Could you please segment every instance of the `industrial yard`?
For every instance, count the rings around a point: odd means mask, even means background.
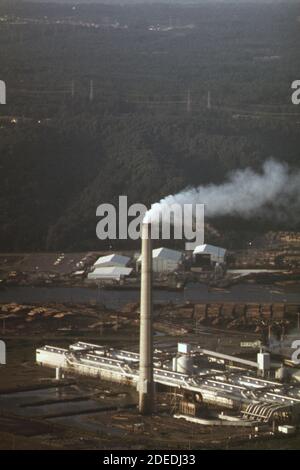
[[[172,388],[168,386],[159,392],[155,413],[151,416],[142,417],[136,408],[138,397],[135,387],[81,375],[70,371],[59,381],[55,380],[55,369],[37,366],[34,345],[40,350],[46,344],[54,345],[67,350],[79,340],[93,345],[98,344],[100,352],[106,346],[111,352],[120,349],[138,353],[138,325],[126,328],[124,324],[117,332],[108,327],[103,333],[82,331],[79,323],[71,338],[69,331],[49,331],[47,322],[44,327],[39,327],[36,333],[28,326],[26,335],[19,330],[18,333],[6,332],[7,351],[9,360],[6,366],[1,368],[2,377],[0,398],[1,416],[1,445],[5,448],[35,448],[130,449],[145,448],[170,449],[225,448],[249,446],[294,447],[297,436],[285,436],[276,432],[275,438],[272,433],[272,426],[262,424],[259,435],[252,426],[220,426],[206,423],[200,424],[174,418],[175,410],[179,405],[180,396],[172,393]],[[186,335],[179,334],[175,336],[155,334],[154,342],[158,357],[164,351],[165,359],[169,360],[176,353],[178,341],[192,340],[193,344],[230,355],[236,354],[253,362],[256,360],[258,335],[228,330],[226,337],[208,329],[202,333]],[[202,419],[216,420],[218,412],[214,412],[214,406],[204,406]],[[222,368],[221,364],[212,363],[214,368]],[[82,306],[82,316],[88,307]],[[232,410],[226,409],[225,414],[231,414]],[[247,374],[254,369],[249,368]],[[249,435],[253,436],[249,442]]]
[[[265,235],[249,242],[249,246],[238,250],[228,250],[222,246],[206,245],[200,245],[192,252],[187,253],[182,250],[176,250],[159,246],[153,250],[154,254],[153,263],[155,273],[154,284],[156,289],[180,290],[190,282],[203,281],[212,287],[226,287],[250,281],[262,284],[275,284],[279,286],[290,285],[299,281],[300,275],[300,238],[298,232],[269,232]],[[0,253],[0,289],[13,286],[29,286],[100,287],[139,289],[140,259],[140,251],[126,251],[118,252],[105,251],[99,252],[93,251],[77,253],[54,252],[48,253]]]
[[[153,344],[153,383],[154,403],[150,413],[144,413],[138,408],[140,372],[139,338],[141,322],[140,288],[144,274],[139,262],[144,259],[128,252],[117,254],[108,253],[16,255],[2,264],[2,274],[19,265],[19,272],[47,272],[51,259],[51,274],[59,272],[66,282],[60,286],[35,283],[31,286],[15,280],[6,282],[0,294],[0,321],[1,337],[6,343],[7,364],[1,367],[0,405],[1,415],[1,444],[2,448],[83,449],[154,449],[251,448],[292,448],[297,446],[300,405],[300,371],[291,359],[293,351],[292,344],[300,336],[298,279],[281,279],[278,275],[296,273],[294,268],[274,270],[270,264],[263,272],[244,262],[241,273],[229,273],[230,278],[238,275],[239,280],[222,287],[226,274],[215,276],[215,261],[194,267],[188,262],[183,270],[177,263],[183,258],[166,251],[171,259],[166,262],[154,257],[163,250],[157,250],[152,258],[153,268],[150,272],[154,282],[143,286],[148,294],[152,312]],[[112,262],[114,267],[132,270],[135,281],[119,279],[96,279],[88,280],[89,273],[112,276]],[[65,280],[75,272],[84,271],[85,277],[71,285]],[[15,301],[26,297],[27,301]],[[59,298],[64,291],[65,299]]]

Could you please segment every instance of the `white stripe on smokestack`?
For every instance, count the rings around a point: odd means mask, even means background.
[[[139,412],[144,415],[152,413],[153,409],[154,390],[153,375],[153,343],[152,320],[152,253],[151,230],[151,224],[142,223],[142,251],[141,274],[141,289],[140,312],[140,354],[139,377]]]

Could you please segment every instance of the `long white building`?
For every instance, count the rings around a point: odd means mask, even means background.
[[[174,250],[162,247],[152,250],[152,268],[154,272],[161,273],[168,272],[172,272],[178,269],[183,258],[183,255],[181,251]],[[141,255],[137,261],[137,270],[139,269],[141,262]]]
[[[170,359],[166,360],[156,354],[154,358],[154,381],[159,384],[191,393],[201,402],[220,406],[226,409],[232,409],[238,411],[242,420],[270,423],[274,419],[278,422],[298,422],[300,415],[300,391],[299,384],[281,383],[275,380],[257,377],[258,363],[208,350],[199,348],[191,351],[189,356],[184,355],[175,356],[177,365],[175,369],[170,365]],[[49,346],[40,347],[36,351],[36,361],[39,365],[56,369],[56,376],[58,380],[64,372],[94,377],[99,380],[107,380],[136,386],[139,378],[139,354],[98,345],[79,342],[66,349]],[[229,364],[233,362],[237,364],[237,368],[220,368],[220,362]],[[204,368],[193,363],[197,357],[201,360],[206,359]],[[177,367],[184,363],[188,364],[184,372]]]
[[[88,280],[114,280],[119,281],[124,278],[128,276],[132,273],[133,269],[132,268],[113,266],[111,267],[101,267],[95,268],[92,272],[88,273]]]
[[[112,280],[119,281],[124,278],[128,276],[132,273],[133,269],[128,267],[127,267],[130,261],[129,257],[117,254],[109,254],[111,255],[102,256],[97,259],[94,264],[90,273],[88,273],[88,280],[94,281],[97,280]]]
[[[113,267],[117,267],[115,266],[121,267],[125,267],[129,265],[130,259],[129,257],[117,254],[109,254],[111,255],[102,256],[98,258],[95,262],[93,266],[94,268]]]

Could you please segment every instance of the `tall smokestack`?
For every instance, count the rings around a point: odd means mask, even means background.
[[[152,321],[152,254],[151,231],[151,224],[142,223],[142,244],[141,267],[141,289],[140,312],[140,354],[139,377],[139,412],[144,415],[152,413],[153,409],[154,390],[153,375],[153,344]]]

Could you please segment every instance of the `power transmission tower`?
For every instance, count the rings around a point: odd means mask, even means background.
[[[90,87],[89,96],[89,100],[91,103],[94,99],[94,84],[93,80],[90,80]]]
[[[73,100],[75,96],[75,82],[73,79],[71,82],[71,96]]]
[[[211,96],[210,91],[208,91],[207,100],[207,109],[210,110],[211,110]]]
[[[190,113],[191,111],[192,102],[191,101],[191,94],[190,89],[188,89],[187,98],[187,113]]]

